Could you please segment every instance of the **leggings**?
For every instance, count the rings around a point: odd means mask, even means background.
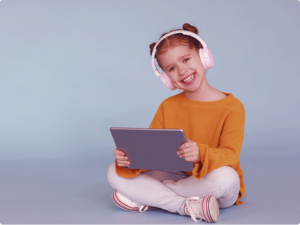
[[[181,215],[186,215],[184,211],[184,205],[187,198],[193,196],[197,196],[201,197],[214,195],[218,200],[220,208],[226,208],[234,204],[238,197],[240,186],[240,182],[239,177],[236,171],[230,167],[224,166],[214,170],[198,180],[193,177],[183,172],[171,171],[165,171],[151,170],[143,172],[132,178],[123,178],[116,174],[115,167],[115,162],[109,166],[107,175],[108,181],[113,188],[132,201],[144,205],[160,208],[173,213],[177,213]]]

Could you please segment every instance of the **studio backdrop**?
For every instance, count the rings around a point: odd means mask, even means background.
[[[296,0],[262,0],[258,1],[246,0],[179,1],[175,0],[116,0],[110,1],[76,0],[52,1],[16,0],[1,0],[0,8],[0,160],[41,159],[52,159],[76,157],[90,157],[111,154],[115,146],[109,130],[110,127],[148,127],[160,103],[165,99],[180,92],[168,90],[155,75],[151,67],[149,45],[157,40],[163,33],[173,29],[180,29],[185,22],[198,28],[199,34],[211,50],[215,60],[215,66],[207,72],[207,79],[210,85],[224,92],[231,93],[243,103],[246,111],[245,135],[242,156],[253,155],[299,155],[300,109],[299,100],[300,66],[299,61],[300,43],[300,2]]]

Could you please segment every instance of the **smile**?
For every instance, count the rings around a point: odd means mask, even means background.
[[[180,81],[186,84],[190,84],[194,82],[195,74],[194,72],[193,74],[189,75],[189,76],[182,80]]]

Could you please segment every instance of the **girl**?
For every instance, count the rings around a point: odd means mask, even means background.
[[[189,215],[194,222],[204,219],[207,222],[216,222],[219,215],[219,208],[225,208],[235,204],[240,205],[245,192],[245,185],[243,180],[244,174],[240,166],[239,158],[244,137],[245,111],[242,103],[230,93],[221,92],[208,84],[206,77],[206,70],[214,65],[211,53],[200,41],[193,37],[198,34],[197,28],[187,23],[183,25],[183,29],[188,34],[176,33],[162,39],[154,50],[156,43],[150,44],[150,54],[154,53],[158,63],[165,74],[162,80],[171,89],[179,88],[182,92],[164,100],[160,105],[149,128],[183,129],[188,141],[181,145],[177,153],[179,157],[194,164],[193,172],[162,171],[135,169],[126,168],[130,163],[124,152],[114,149],[115,163],[108,168],[108,181],[115,190],[112,197],[116,205],[126,210],[143,212],[149,209],[159,208],[183,215]],[[211,60],[207,64],[206,60]]]

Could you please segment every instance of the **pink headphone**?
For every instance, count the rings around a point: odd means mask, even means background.
[[[196,34],[192,32],[184,30],[178,30],[169,33],[160,38],[156,43],[153,49],[152,55],[151,58],[152,67],[156,76],[158,76],[161,80],[170,90],[174,90],[176,89],[173,85],[170,79],[165,72],[161,73],[157,70],[157,69],[155,65],[155,60],[156,48],[161,41],[165,38],[169,36],[177,33],[181,33],[185,35],[191,36],[199,40],[203,47],[199,49],[199,53],[201,60],[202,63],[205,69],[206,70],[212,68],[214,65],[214,60],[211,51],[207,46],[205,42]]]

